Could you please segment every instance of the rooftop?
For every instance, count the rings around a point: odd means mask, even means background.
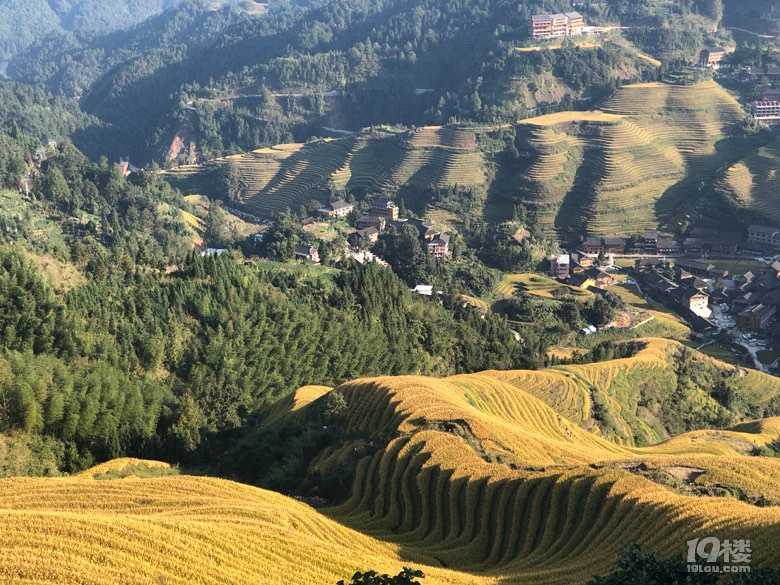
[[[750,224],[748,227],[748,232],[757,233],[774,234],[778,232],[778,228],[774,227],[765,226],[754,224]]]
[[[333,210],[337,210],[346,208],[351,207],[354,205],[349,203],[344,200],[338,200],[338,201],[331,203],[330,206]]]
[[[373,226],[369,226],[369,227],[359,230],[355,232],[359,237],[368,237],[379,233],[379,230]]]
[[[317,249],[311,246],[299,244],[295,246],[295,254],[300,255],[309,256],[317,253]]]
[[[377,200],[372,203],[372,208],[381,209],[397,209],[398,207],[394,202],[390,200],[386,200],[382,199],[383,200]]]
[[[566,281],[569,284],[576,286],[581,286],[589,281],[593,281],[593,278],[584,273],[576,274],[570,276]]]
[[[757,317],[761,319],[765,319],[771,317],[775,312],[775,308],[767,305],[760,304],[750,307],[738,315],[743,316],[753,316]]]

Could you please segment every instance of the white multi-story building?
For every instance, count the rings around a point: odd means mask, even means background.
[[[582,15],[576,12],[569,12],[571,13],[543,14],[533,16],[531,22],[531,31],[534,38],[550,38],[580,35],[585,24]]]
[[[767,124],[776,124],[780,123],[780,100],[772,100],[770,101],[757,101],[752,103],[751,110],[752,117],[757,121],[763,122]]]

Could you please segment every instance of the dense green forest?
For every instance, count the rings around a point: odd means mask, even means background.
[[[524,346],[515,341],[505,320],[493,315],[483,318],[448,295],[441,304],[416,298],[392,271],[377,265],[314,269],[276,263],[247,263],[239,256],[209,257],[191,251],[192,235],[181,220],[182,198],[154,173],[133,173],[128,179],[104,159],[92,164],[70,143],[33,150],[38,142],[16,129],[14,135],[0,134],[0,183],[11,206],[0,210],[0,308],[0,400],[3,406],[0,432],[35,437],[37,448],[46,448],[58,468],[75,470],[92,461],[127,454],[146,454],[171,459],[189,458],[208,463],[207,437],[245,426],[262,407],[304,384],[334,384],[360,376],[411,373],[447,374],[491,368],[534,367],[545,351],[531,340]],[[28,256],[48,256],[84,274],[86,281],[66,292],[55,293]],[[16,448],[33,449],[31,442],[16,435]]]
[[[13,249],[3,248],[0,269],[0,330],[5,354],[0,363],[0,398],[7,407],[0,431],[40,434],[62,441],[66,457],[60,463],[66,469],[77,469],[81,462],[130,454],[147,454],[171,459],[192,458],[210,434],[241,428],[264,406],[304,384],[333,384],[364,375],[415,373],[446,374],[492,368],[532,367],[540,359],[515,341],[501,317],[484,318],[457,305],[449,309],[415,299],[390,271],[376,266],[349,268],[333,274],[313,274],[271,266],[242,265],[229,258],[190,256],[166,277],[137,266],[133,272],[117,270],[61,297],[55,296],[30,265]]]
[[[48,34],[72,35],[81,38],[104,34],[129,27],[139,23],[174,6],[179,0],[124,0],[109,3],[99,0],[1,0],[0,5],[0,60],[6,60]]]

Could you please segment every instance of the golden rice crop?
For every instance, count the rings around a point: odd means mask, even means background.
[[[595,574],[608,572],[623,547],[632,542],[665,555],[684,553],[687,539],[703,535],[752,539],[754,563],[780,563],[780,505],[760,507],[732,498],[695,496],[692,490],[723,486],[738,488],[748,500],[780,501],[780,461],[745,454],[752,448],[780,439],[780,418],[742,424],[730,430],[690,432],[648,448],[620,445],[587,431],[589,388],[607,392],[618,376],[641,376],[651,369],[667,369],[678,343],[648,339],[646,348],[630,359],[534,372],[486,372],[439,379],[411,376],[362,379],[339,386],[347,403],[343,421],[346,443],[323,451],[316,464],[323,470],[344,460],[370,440],[378,447],[358,461],[351,495],[342,505],[319,511],[282,495],[223,480],[182,476],[96,480],[94,470],[74,478],[1,480],[0,494],[0,580],[99,583],[111,582],[224,583],[333,583],[363,568],[396,573],[403,564],[423,568],[427,583],[520,583],[549,585],[583,583]],[[328,389],[309,386],[277,406],[267,424],[302,413]],[[747,385],[763,398],[778,393],[778,381],[756,372]],[[142,462],[122,460],[100,467],[103,472]]]

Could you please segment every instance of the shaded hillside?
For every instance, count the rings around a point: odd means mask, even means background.
[[[352,468],[354,478],[348,499],[341,505],[319,511],[281,495],[222,480],[168,475],[163,465],[121,460],[72,478],[0,480],[0,518],[7,529],[0,538],[0,576],[67,582],[76,572],[85,583],[105,582],[106,577],[175,583],[201,582],[330,583],[369,567],[393,574],[403,565],[424,569],[427,584],[579,584],[611,570],[621,550],[632,541],[665,556],[684,553],[687,540],[705,533],[725,539],[737,534],[752,541],[752,566],[780,563],[776,543],[780,533],[780,458],[747,455],[759,449],[769,453],[780,437],[780,420],[770,418],[719,431],[697,430],[648,448],[621,446],[586,430],[523,388],[502,381],[496,372],[446,378],[390,377],[356,380],[334,389],[306,388],[274,409],[265,423],[267,429],[313,425],[325,411],[331,441],[311,462],[320,478]],[[643,359],[665,361],[666,342],[650,340]],[[264,452],[247,450],[258,473]],[[755,389],[778,382],[755,373]],[[301,438],[294,434],[285,438],[290,450]],[[134,475],[160,475],[152,478],[101,479]]]
[[[65,1],[25,0],[3,0],[0,5],[0,60],[7,60],[37,41],[45,34],[72,34],[82,37],[98,34],[104,34],[131,27],[177,4],[181,0],[124,0],[109,3],[99,0],[69,0]]]
[[[738,208],[749,212],[762,223],[780,224],[780,201],[777,196],[780,191],[780,147],[776,143],[759,149],[728,168],[716,185],[717,189],[727,200]]]
[[[261,18],[239,6],[214,6],[204,0],[190,0],[129,30],[87,38],[58,35],[43,36],[11,62],[8,73],[17,79],[69,96],[81,96],[83,108],[105,124],[76,136],[78,145],[96,156],[105,152],[98,149],[110,140],[126,150],[111,157],[128,154],[140,163],[165,160],[176,137],[191,139],[206,158],[323,134],[322,126],[352,130],[385,123],[412,125],[442,124],[452,119],[507,122],[535,107],[574,98],[597,98],[614,89],[622,81],[655,78],[655,64],[637,55],[632,47],[606,39],[586,49],[565,46],[554,52],[524,53],[514,48],[529,41],[528,18],[542,9],[564,10],[569,4],[559,0],[554,6],[535,0],[518,5],[508,0],[470,0],[460,3],[444,3],[434,0],[372,1],[356,4],[338,0],[306,3],[271,2]]]
[[[689,86],[656,83],[625,86],[600,106],[601,112],[554,114],[524,121],[518,128],[518,144],[527,154],[527,165],[510,180],[520,192],[523,203],[536,210],[541,229],[565,238],[579,235],[632,235],[646,228],[670,224],[684,206],[692,205],[691,190],[701,177],[710,176],[725,163],[735,160],[747,151],[738,125],[746,114],[735,100],[712,81]]]
[[[302,144],[279,145],[236,156],[221,158],[203,165],[187,165],[165,172],[163,176],[183,192],[205,194],[211,197],[223,197],[224,188],[220,180],[219,168],[228,163],[234,163],[247,183],[240,202],[246,210],[256,214],[276,213],[287,208],[294,210],[315,198],[326,204],[332,188],[345,189],[359,195],[382,193],[393,194],[406,185],[420,188],[465,187],[483,187],[485,182],[485,159],[478,148],[475,134],[470,131],[446,127],[423,127],[410,132],[366,132],[353,137]]]
[[[275,146],[198,165],[185,165],[163,173],[166,179],[185,192],[222,197],[225,190],[219,169],[228,162],[234,163],[248,183],[241,200],[247,210],[261,215],[296,208],[315,199],[326,202],[333,189],[344,189],[359,197],[379,193],[392,196],[405,188],[423,189],[464,188],[488,195],[484,215],[489,220],[509,219],[513,206],[520,202],[532,212],[540,232],[566,239],[577,239],[582,235],[632,235],[661,225],[672,229],[701,203],[703,180],[748,153],[758,140],[744,135],[740,125],[746,114],[740,105],[716,83],[710,81],[691,85],[655,83],[624,86],[601,104],[599,110],[556,113],[521,121],[514,127],[517,156],[500,153],[511,127],[486,125],[472,129],[455,126],[427,126],[408,132],[395,129],[364,131],[347,138]],[[768,170],[763,175],[770,184],[773,176]]]

